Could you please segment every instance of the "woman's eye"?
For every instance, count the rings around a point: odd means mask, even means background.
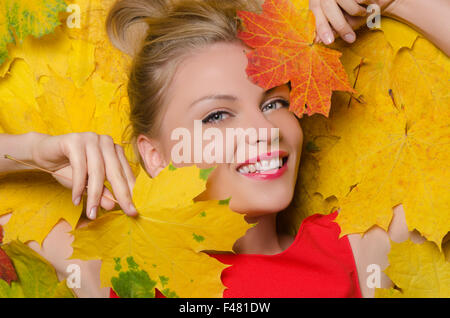
[[[202,120],[203,124],[217,123],[229,117],[229,115],[227,112],[223,111],[217,111],[219,112],[215,112],[209,115],[204,119]]]
[[[279,99],[270,102],[264,105],[261,110],[264,112],[265,112],[276,110],[285,107],[289,107],[289,102],[283,99]]]

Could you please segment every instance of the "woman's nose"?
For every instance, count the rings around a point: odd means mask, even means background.
[[[254,132],[245,136],[248,137],[246,141],[249,145],[260,145],[265,144],[269,146],[276,142],[280,140],[280,131],[278,127],[261,112],[255,112],[247,114],[247,119],[244,121],[247,123],[246,128],[248,131],[249,129]]]

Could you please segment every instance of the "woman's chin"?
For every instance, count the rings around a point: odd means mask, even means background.
[[[292,195],[288,195],[293,191],[287,191],[287,193],[279,196],[264,196],[260,195],[245,199],[243,198],[239,198],[233,197],[236,199],[231,198],[230,205],[230,209],[235,212],[240,214],[244,214],[249,217],[257,217],[265,215],[274,214],[282,211],[288,207],[292,200]]]

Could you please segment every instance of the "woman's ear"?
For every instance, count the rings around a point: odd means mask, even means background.
[[[145,165],[145,168],[152,178],[154,178],[167,166],[157,147],[157,142],[144,135],[139,135],[137,139],[137,146],[139,150],[140,154]]]

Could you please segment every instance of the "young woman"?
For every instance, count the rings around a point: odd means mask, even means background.
[[[386,267],[390,241],[402,241],[409,238],[418,242],[422,239],[418,233],[408,231],[402,206],[397,206],[388,233],[376,227],[367,232],[363,238],[358,234],[338,238],[340,229],[333,220],[338,212],[326,216],[314,215],[303,222],[296,238],[277,232],[276,216],[289,205],[293,197],[301,155],[303,136],[299,121],[288,109],[290,90],[288,84],[266,91],[251,82],[246,74],[248,48],[238,40],[236,10],[259,11],[261,1],[219,0],[183,0],[171,2],[164,0],[120,0],[112,9],[108,19],[108,30],[114,45],[134,56],[129,86],[133,140],[145,171],[153,178],[172,161],[172,151],[177,141],[171,138],[174,129],[183,128],[194,134],[194,122],[199,120],[204,128],[215,128],[224,133],[229,128],[254,129],[268,132],[240,139],[235,143],[223,143],[224,154],[235,154],[243,149],[250,160],[250,149],[277,143],[281,151],[258,153],[257,161],[245,164],[224,159],[210,176],[203,200],[231,198],[230,207],[235,212],[245,214],[248,221],[258,223],[234,245],[235,255],[212,255],[222,262],[235,265],[225,271],[222,278],[227,288],[225,297],[373,297],[374,287],[366,283],[371,272],[367,269],[374,263],[382,270]],[[111,210],[115,203],[101,195],[113,196],[103,185],[105,178],[111,183],[114,194],[124,212],[132,216],[138,214],[132,204],[131,194],[135,179],[120,146],[114,144],[110,137],[88,133],[53,136],[31,133],[17,136],[0,135],[0,152],[74,178],[72,183],[57,178],[62,184],[73,189],[74,204],[78,203],[87,184],[87,216],[94,220],[98,206]],[[67,276],[65,269],[70,264],[77,263],[82,267],[81,288],[74,291],[81,297],[109,297],[109,289],[100,289],[99,275],[100,261],[65,260],[72,254],[70,226],[61,221],[49,235],[41,248],[35,243],[29,244],[53,264],[61,278]],[[336,2],[324,1],[310,1],[321,27],[329,23],[337,29]],[[25,168],[11,161],[0,158],[0,174]],[[356,1],[336,1],[350,15]],[[390,286],[389,278],[381,272],[381,288]],[[448,4],[443,4],[437,11],[448,11]],[[437,0],[428,2],[430,8],[441,3]],[[200,163],[198,167],[205,168],[216,165]],[[449,42],[435,42],[445,49]],[[279,128],[279,134],[272,134],[272,128]],[[0,223],[6,223],[9,217],[2,217]],[[397,6],[407,5],[407,1],[400,1]],[[20,149],[14,147],[19,143],[25,146]],[[83,220],[79,226],[84,226],[89,220]],[[320,20],[319,5],[324,16]],[[268,169],[273,160],[278,163]]]

